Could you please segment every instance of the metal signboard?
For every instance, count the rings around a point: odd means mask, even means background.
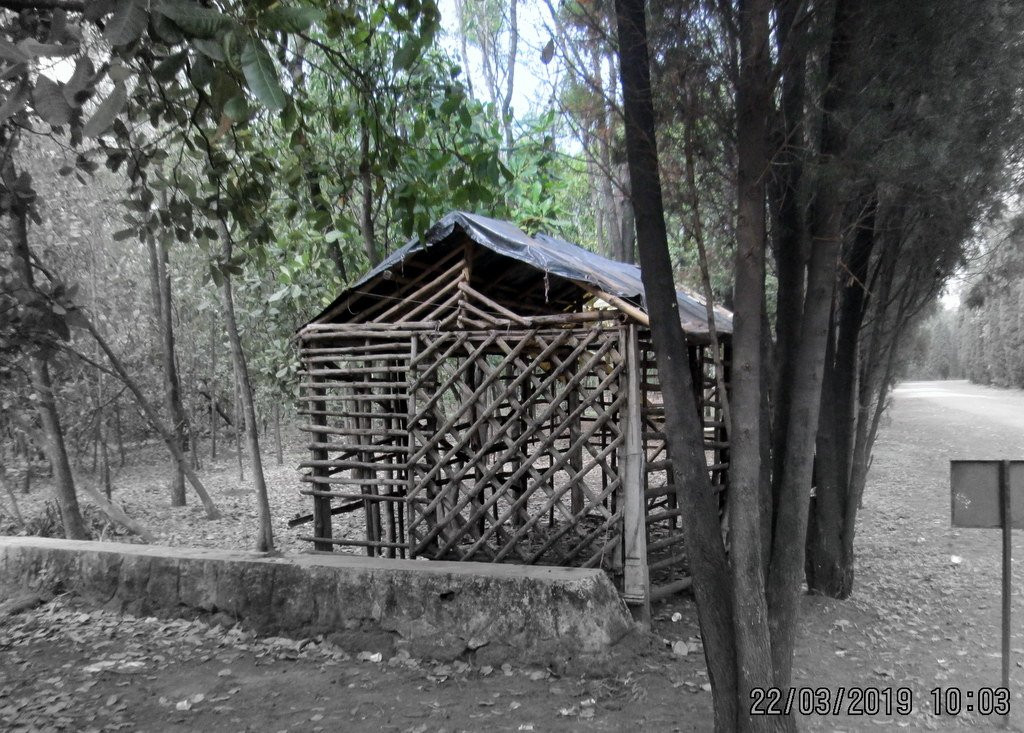
[[[1024,529],[1024,461],[976,460],[951,460],[951,482],[952,526],[966,528],[1003,528],[999,479],[1001,464],[1006,463],[1010,504],[1011,528]]]
[[[1002,538],[1002,687],[1009,688],[1011,603],[1011,541],[1013,528],[1024,528],[1024,461],[996,460],[951,461],[951,518],[953,527],[976,528],[1001,528]],[[1007,714],[1003,720],[1003,726],[1008,727],[1009,720]]]

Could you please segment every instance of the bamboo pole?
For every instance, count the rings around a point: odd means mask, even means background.
[[[516,405],[504,421],[490,438],[490,445],[483,447],[468,459],[467,464],[475,465],[482,455],[493,450],[492,446],[514,427],[525,408],[521,403]],[[557,343],[553,343],[538,355],[527,365],[521,367],[517,376],[505,387],[501,401],[509,400],[512,393],[544,359],[548,353],[557,347]],[[489,470],[485,475],[486,480],[491,480],[502,465],[512,457],[513,448],[506,448],[496,461],[494,471]],[[564,367],[564,363],[558,370],[554,370],[543,383],[545,387],[557,378]],[[576,358],[591,342],[584,341],[577,346],[571,358]],[[526,436],[520,441],[517,437],[513,437],[513,446],[518,446],[513,450],[518,450],[530,437]],[[493,405],[479,420],[485,419],[495,410],[499,402],[495,401]],[[468,469],[462,469],[451,480],[460,481]],[[455,450],[462,448],[460,443],[451,448],[445,458],[451,457]],[[414,486],[409,495],[414,495],[419,490]],[[592,357],[590,364],[597,359],[600,355]],[[429,479],[434,470],[426,475]]]
[[[636,324],[630,324],[623,332],[626,353],[625,386],[627,399],[622,420],[622,431],[625,436],[624,456],[621,466],[621,476],[623,480],[624,552],[623,583],[623,596],[627,603],[638,609],[640,623],[649,628],[651,623],[649,589],[648,553],[644,505],[645,461],[642,434],[642,417],[641,413],[642,395],[639,384],[640,368],[638,333]]]
[[[360,486],[367,480],[363,478],[358,479],[350,477],[331,475],[318,475],[304,474],[300,477],[300,481],[320,485],[347,485]],[[375,483],[382,486],[408,486],[408,480],[399,478],[375,478]]]
[[[544,514],[560,504],[562,497],[577,485],[586,473],[603,462],[604,458],[623,443],[624,438],[620,436],[614,440],[596,456],[572,474],[567,482],[551,494],[548,499],[529,519],[526,524],[516,530],[510,538],[511,542],[516,542],[523,538],[528,531],[537,524]],[[574,526],[595,507],[584,502],[580,508],[569,512],[566,524]],[[566,464],[561,458],[541,476],[545,478]],[[512,548],[512,544],[507,544],[494,558],[500,561]],[[495,522],[500,525],[512,515],[512,510],[508,510]],[[615,478],[611,492],[621,485],[621,478]],[[591,498],[599,503],[607,488],[600,494]],[[587,438],[579,438],[576,440],[584,440]]]
[[[650,327],[650,322],[649,317],[643,310],[619,297],[609,293],[599,288],[587,284],[583,284],[583,288],[595,296],[603,300],[629,316],[645,327]]]
[[[480,302],[500,314],[505,316],[509,320],[524,326],[531,325],[529,319],[521,316],[504,306],[491,299],[474,288],[467,281],[459,284],[459,289],[468,296]]]

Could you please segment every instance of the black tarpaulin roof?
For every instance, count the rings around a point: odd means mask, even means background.
[[[328,321],[331,310],[351,293],[383,273],[397,266],[412,254],[446,241],[458,228],[472,241],[496,253],[535,267],[542,271],[573,281],[587,284],[624,299],[638,299],[643,306],[643,288],[639,267],[609,259],[557,238],[542,234],[530,237],[511,223],[474,214],[456,211],[445,216],[427,232],[423,239],[414,239],[390,255],[342,293],[311,322]],[[705,302],[700,296],[680,288],[677,295],[682,326],[690,333],[708,334]],[[715,307],[715,319],[718,332],[729,335],[732,331],[732,314],[723,308]]]

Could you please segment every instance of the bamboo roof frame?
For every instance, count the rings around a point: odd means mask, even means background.
[[[481,321],[499,327],[509,320],[525,326],[529,315],[559,316],[572,312],[586,312],[584,306],[614,308],[642,326],[649,326],[639,268],[635,265],[613,261],[562,240],[545,235],[529,236],[510,223],[463,212],[452,212],[435,225],[423,238],[410,241],[341,293],[322,312],[301,327],[300,332],[328,324],[395,324],[430,320],[415,317],[433,307],[435,315],[443,307],[468,311]],[[681,321],[689,341],[707,344],[709,331],[704,298],[684,288],[676,289]],[[498,263],[495,277],[470,281],[452,276],[469,268],[467,261],[485,259]],[[715,306],[715,331],[725,339],[732,333],[732,314],[723,308]],[[514,280],[524,281],[530,271],[537,275],[533,284],[542,283],[544,298],[524,298],[524,291]]]

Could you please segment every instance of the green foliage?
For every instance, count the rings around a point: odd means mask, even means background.
[[[113,235],[116,242],[155,236],[196,247],[208,264],[200,268],[215,285],[227,274],[243,280],[262,317],[278,324],[279,346],[297,323],[367,266],[365,262],[423,231],[450,208],[462,208],[513,217],[531,231],[546,229],[569,235],[561,183],[563,167],[555,154],[551,114],[534,123],[518,147],[503,160],[501,123],[492,107],[471,99],[458,81],[458,68],[433,44],[440,18],[433,3],[356,4],[342,8],[332,3],[314,4],[117,0],[91,7],[83,14],[42,12],[9,19],[0,32],[3,84],[10,93],[0,109],[8,138],[40,122],[79,149],[60,170],[84,183],[101,165],[126,180],[125,226]],[[66,81],[31,72],[33,64],[73,55],[75,71]],[[218,222],[223,220],[240,246],[227,262],[220,255]],[[369,201],[374,238],[367,243],[362,204]],[[276,278],[257,283],[254,272],[278,272]],[[91,29],[102,29],[102,42],[82,40],[96,37]]]
[[[240,59],[244,75],[251,91],[269,110],[278,111],[284,108],[287,98],[280,84],[277,67],[261,41],[254,38],[248,38],[245,43]],[[234,119],[241,119],[243,116],[228,115]],[[234,96],[224,104],[240,97]]]
[[[73,316],[68,314],[75,308],[72,304],[77,293],[77,286],[66,287],[63,283],[43,282],[29,288],[14,269],[0,263],[0,373],[14,357],[22,353],[52,353],[56,342],[70,339],[70,327],[74,322]]]
[[[949,362],[956,366],[949,372],[952,377],[965,377],[976,383],[1007,387],[1024,388],[1024,241],[1022,237],[1021,216],[1017,215],[990,229],[979,254],[964,276],[966,283],[961,303],[952,326],[933,319],[922,327],[920,339],[923,343],[918,357],[912,365],[910,373],[932,374],[936,365]]]

